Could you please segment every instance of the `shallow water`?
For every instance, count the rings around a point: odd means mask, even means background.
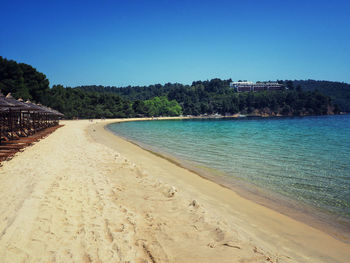
[[[302,204],[310,206],[325,214],[329,214],[342,221],[350,222],[350,115],[285,118],[208,119],[174,120],[127,122],[109,125],[110,129],[119,135],[136,142],[151,146],[153,150],[175,156],[179,159],[188,160],[196,164],[224,172],[228,180],[245,182]]]

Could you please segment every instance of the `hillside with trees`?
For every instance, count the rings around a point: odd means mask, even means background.
[[[209,115],[213,114],[230,115],[239,113],[244,114],[269,116],[284,115],[292,116],[333,114],[339,112],[339,107],[333,105],[334,101],[338,100],[343,89],[346,95],[350,85],[343,83],[342,88],[338,84],[327,89],[326,85],[330,85],[334,82],[320,83],[319,88],[316,81],[299,82],[295,81],[280,81],[290,89],[281,91],[268,91],[239,93],[229,86],[231,79],[223,80],[217,78],[204,81],[194,81],[190,86],[177,83],[155,84],[157,85],[126,87],[82,86],[73,88],[56,85],[49,87],[49,81],[44,74],[39,72],[30,65],[20,63],[0,57],[0,91],[6,95],[9,91],[17,98],[28,99],[51,107],[65,114],[65,118],[116,118],[139,117],[150,116]],[[349,101],[344,94],[340,110],[345,110]]]
[[[339,109],[344,112],[350,112],[350,84],[342,82],[321,81],[311,80],[296,80],[292,82],[294,87],[299,87],[305,91],[317,91],[325,95],[329,96],[334,104],[338,105]]]
[[[25,100],[31,100],[53,108],[63,113],[67,119],[78,118],[121,118],[151,116],[177,116],[182,114],[182,109],[176,101],[170,101],[165,97],[158,98],[153,97],[148,100],[140,101],[132,101],[117,94],[113,94],[101,92],[89,92],[62,86],[63,85],[55,85],[49,89],[49,82],[45,75],[29,65],[17,62],[0,57],[0,91],[5,95],[10,92],[16,98],[21,98]]]
[[[28,99],[41,102],[49,90],[49,81],[44,74],[39,72],[31,66],[23,63],[18,63],[12,60],[8,60],[0,56],[0,89],[3,94],[12,93],[16,98],[20,97],[26,100]]]
[[[279,115],[317,115],[328,114],[334,111],[338,112],[338,107],[331,107],[331,101],[328,97],[317,91],[303,91],[294,87],[292,82],[285,83],[291,89],[283,91],[270,91],[256,92],[238,93],[229,86],[231,80],[212,79],[207,81],[195,81],[190,85],[174,84],[168,83],[164,85],[159,84],[147,86],[125,87],[121,88],[115,87],[91,86],[81,86],[76,88],[83,91],[116,94],[130,100],[143,100],[151,98],[155,96],[165,96],[170,100],[174,100],[178,102],[182,108],[184,115],[193,115],[212,114],[231,115],[237,113],[245,114],[274,116]]]

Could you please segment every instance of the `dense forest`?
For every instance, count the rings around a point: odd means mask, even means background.
[[[346,112],[350,112],[350,84],[345,83],[341,82],[321,81],[311,80],[294,80],[293,83],[294,87],[299,87],[305,91],[318,91],[323,94],[330,97],[333,103],[337,105],[341,111]]]
[[[86,91],[114,93],[131,100],[139,100],[148,99],[157,96],[166,96],[173,90],[185,90],[191,87],[197,87],[201,85],[205,88],[205,92],[221,94],[229,93],[229,85],[231,79],[226,80],[215,79],[208,81],[196,81],[192,82],[192,85],[184,85],[176,83],[168,83],[164,85],[159,84],[146,86],[126,86],[128,87],[100,86],[93,85],[87,86],[80,86],[76,88]],[[350,112],[350,84],[339,82],[308,80],[278,80],[278,82],[285,85],[289,90],[296,91],[309,91],[323,94],[330,97],[333,104],[337,106],[340,111],[346,112]]]
[[[9,91],[17,98],[28,99],[51,107],[65,114],[65,118],[97,118],[157,116],[202,115],[209,115],[213,114],[230,115],[238,113],[243,114],[272,116],[279,115],[319,115],[335,113],[339,111],[338,106],[332,104],[340,99],[340,110],[345,111],[349,109],[350,100],[346,96],[340,94],[349,94],[350,88],[348,84],[335,82],[301,81],[281,81],[288,89],[281,91],[269,91],[238,93],[229,86],[231,79],[226,80],[216,79],[204,81],[194,81],[190,86],[177,83],[158,84],[149,86],[121,87],[83,86],[72,88],[55,85],[50,89],[48,80],[45,75],[29,65],[17,62],[0,57],[0,91],[6,95]]]
[[[42,100],[49,90],[49,81],[44,74],[39,72],[31,66],[23,63],[18,63],[12,60],[3,59],[0,55],[0,91],[5,95],[10,92],[17,98],[21,97],[24,99],[28,99],[33,100],[38,102],[42,101]]]
[[[18,63],[12,60],[8,60],[0,56],[0,91],[5,95],[10,92],[16,98],[21,98],[25,100],[31,100],[53,108],[64,114],[66,118],[109,118],[116,117],[120,118],[148,116],[178,116],[182,114],[181,106],[175,101],[170,101],[165,97],[153,97],[147,100],[137,101],[132,101],[126,98],[123,98],[117,94],[83,91],[79,89],[65,88],[61,85],[55,85],[50,89],[49,82],[45,75],[39,72],[29,65],[22,63]]]
[[[170,100],[174,100],[178,102],[182,108],[184,115],[218,114],[225,115],[231,115],[236,113],[256,115],[318,115],[330,113],[332,111],[339,112],[338,106],[330,107],[331,103],[329,98],[316,90],[310,91],[304,91],[298,86],[294,86],[293,81],[278,81],[285,84],[288,90],[280,91],[270,91],[256,92],[238,93],[229,86],[231,80],[212,79],[205,81],[195,81],[190,85],[174,84],[168,83],[164,85],[159,84],[147,86],[125,87],[81,86],[75,88],[87,92],[97,92],[105,94],[117,94],[132,101],[149,99],[155,96],[165,96]]]
[[[87,92],[71,88],[65,88],[60,85],[54,85],[42,102],[42,103],[51,107],[65,114],[65,118],[103,118],[123,118],[132,117],[155,116],[178,116],[182,114],[181,106],[175,101],[170,101],[165,97],[157,97],[147,100],[141,100],[131,101],[116,94],[92,92]]]

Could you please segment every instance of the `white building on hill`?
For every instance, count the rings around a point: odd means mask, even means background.
[[[264,91],[283,90],[287,88],[282,84],[280,84],[276,82],[259,82],[255,83],[248,81],[239,81],[237,82],[232,82],[230,83],[230,87],[234,88],[237,92],[247,92]]]

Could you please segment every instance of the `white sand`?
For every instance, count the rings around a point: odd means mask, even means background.
[[[92,125],[87,121],[66,121],[65,126],[7,162],[0,169],[0,262],[350,262],[350,246],[341,242],[322,232],[243,198],[231,191],[175,165],[105,131],[103,127],[107,121]]]

